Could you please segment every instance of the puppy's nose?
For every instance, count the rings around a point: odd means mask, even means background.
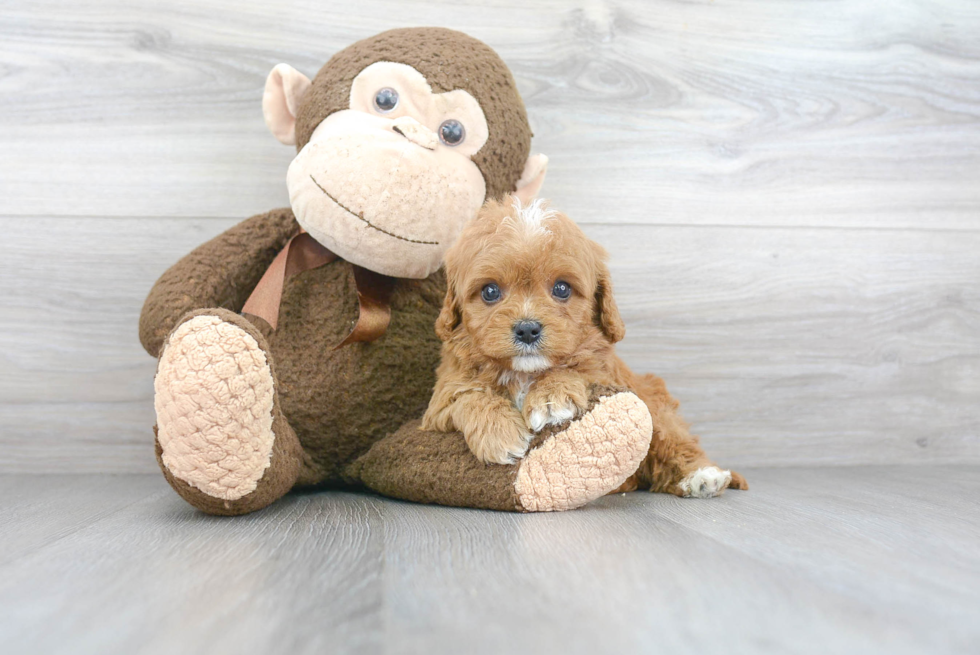
[[[522,320],[515,323],[513,330],[517,340],[528,345],[534,344],[540,339],[542,331],[542,325],[539,321]]]

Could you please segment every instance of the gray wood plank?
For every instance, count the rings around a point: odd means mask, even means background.
[[[92,522],[87,527],[0,567],[0,604],[4,609],[0,624],[5,653],[180,653],[306,652],[379,653],[383,543],[380,538],[378,499],[366,496],[327,494],[288,497],[271,510],[232,519],[206,516],[189,507],[155,475],[156,494]],[[85,477],[78,476],[77,495],[92,500]]]
[[[715,457],[731,466],[803,463],[913,463],[919,461],[973,461],[980,450],[980,268],[978,234],[917,231],[600,227],[589,227],[590,236],[611,248],[614,281],[628,332],[618,351],[637,370],[653,371],[665,378]]]
[[[728,466],[816,463],[980,462],[980,258],[980,232],[586,225],[588,232],[611,251],[616,292],[629,332],[619,351],[636,370],[656,372],[666,378],[712,455]],[[151,443],[153,361],[138,345],[136,327],[141,304],[154,279],[182,254],[234,222],[229,220],[167,219],[0,219],[0,287],[4,311],[0,316],[0,437],[0,471],[155,472]]]
[[[977,544],[980,539],[980,476],[975,468],[948,465],[943,467],[888,468],[876,467],[765,470],[752,480],[752,489],[766,498],[765,510],[739,503],[722,511],[704,511],[688,503],[672,503],[655,494],[653,502],[657,513],[753,557],[764,555],[765,560],[868,604],[901,607],[912,612],[921,602],[943,607],[951,620],[969,623],[980,591],[961,586],[962,579],[975,579],[980,573]]]
[[[0,507],[0,565],[11,561],[67,536],[102,518],[160,491],[162,486],[160,476],[134,475],[103,475],[82,477],[75,475],[0,476],[0,498],[4,499]]]
[[[408,505],[392,515],[388,550],[398,561],[387,570],[398,575],[391,604],[400,616],[390,624],[402,652],[425,652],[436,633],[445,652],[620,652],[654,648],[664,652],[969,652],[980,636],[973,622],[980,597],[969,581],[980,580],[980,565],[974,545],[980,529],[975,512],[936,517],[922,526],[900,516],[906,506],[894,491],[907,480],[890,480],[875,494],[892,516],[883,520],[868,502],[851,508],[854,530],[837,530],[823,522],[836,520],[852,479],[846,469],[812,472],[806,477],[812,485],[838,485],[838,502],[827,502],[828,494],[781,496],[800,472],[794,469],[770,477],[771,471],[749,471],[756,488],[747,494],[731,493],[717,502],[701,503],[643,493],[609,497],[570,515],[513,517]],[[930,496],[937,502],[954,487],[949,476]],[[971,504],[977,504],[977,471],[971,468],[965,475],[972,480]],[[931,557],[938,560],[921,574],[911,569]],[[874,469],[862,472],[870,486],[880,478]],[[416,551],[444,554],[430,561],[417,557]],[[877,524],[870,538],[858,528],[866,523]],[[480,643],[474,643],[471,625],[481,624]],[[793,520],[798,513],[823,520]],[[916,472],[903,472],[908,481],[917,482]],[[734,535],[724,542],[715,533]],[[837,580],[847,572],[846,586]]]
[[[713,2],[548,0],[534,3],[370,0],[349,5],[308,7],[305,3],[109,1],[100,4],[17,0],[0,8],[0,62],[4,71],[0,113],[0,215],[242,217],[284,203],[284,172],[291,153],[265,133],[259,110],[263,79],[274,64],[286,60],[311,75],[332,53],[352,41],[395,26],[439,24],[465,30],[495,46],[515,72],[537,134],[535,148],[552,156],[546,194],[580,210],[583,220],[644,223],[978,228],[980,191],[975,172],[980,166],[980,49],[974,36],[980,27],[980,8],[970,1],[802,2],[779,8],[761,0]]]
[[[98,477],[66,476],[60,484],[77,499],[45,507],[45,522],[62,520],[72,531],[0,565],[0,637],[8,653],[260,653],[275,652],[588,653],[643,649],[681,653],[970,653],[980,642],[975,616],[980,609],[980,513],[980,467],[906,467],[746,470],[754,489],[705,502],[643,493],[606,497],[577,512],[548,515],[518,515],[416,505],[364,495],[328,491],[291,496],[256,515],[227,519],[207,517],[187,507],[160,479],[129,481],[142,499],[114,511]],[[6,528],[33,529],[31,490],[47,493],[40,477],[4,476],[0,489],[18,489]],[[84,500],[97,509],[79,530],[73,504]]]

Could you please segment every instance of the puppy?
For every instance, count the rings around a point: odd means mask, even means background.
[[[435,328],[444,343],[433,396],[423,420],[424,429],[443,431],[460,430],[474,455],[485,463],[509,464],[524,456],[534,432],[578,417],[587,407],[590,383],[629,388],[647,404],[655,426],[650,452],[637,472],[617,492],[645,488],[684,496],[713,497],[728,487],[748,488],[742,476],[717,468],[707,458],[677,412],[678,402],[669,395],[662,380],[652,375],[635,375],[615,353],[614,344],[624,337],[625,329],[615,302],[604,249],[587,238],[573,221],[539,201],[523,207],[518,199],[488,202],[446,255],[447,296]]]

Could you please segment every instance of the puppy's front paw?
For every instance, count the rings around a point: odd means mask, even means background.
[[[557,425],[575,418],[583,412],[588,400],[587,388],[584,384],[542,384],[540,388],[532,389],[525,400],[523,408],[523,415],[527,425],[535,433],[539,432],[548,425]]]
[[[703,498],[717,497],[732,483],[732,475],[730,471],[722,470],[714,465],[700,468],[684,477],[680,482],[679,486],[684,497]]]
[[[535,433],[540,432],[546,425],[557,425],[572,419],[579,413],[579,409],[570,400],[564,403],[548,402],[536,407],[530,407],[525,419],[529,428]]]
[[[473,453],[483,463],[512,464],[525,455],[532,437],[527,428],[521,416],[516,414],[491,417],[470,431],[464,433],[465,440]]]

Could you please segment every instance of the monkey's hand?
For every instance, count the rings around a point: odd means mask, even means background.
[[[586,380],[576,373],[566,370],[560,370],[545,375],[533,384],[524,401],[522,412],[527,426],[535,433],[540,432],[546,425],[557,425],[573,419],[580,415],[588,405],[589,394]]]

